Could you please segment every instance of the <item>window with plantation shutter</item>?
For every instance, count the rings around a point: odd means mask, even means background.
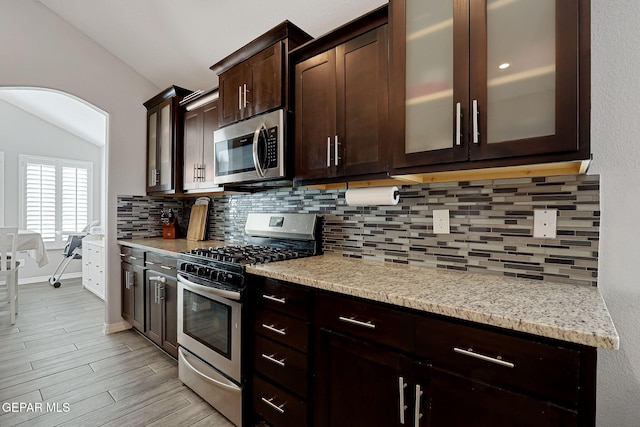
[[[20,162],[22,171],[21,176],[21,228],[41,233],[46,246],[50,248],[63,247],[67,240],[69,233],[79,232],[87,225],[92,214],[90,197],[92,170],[91,163],[21,155]]]

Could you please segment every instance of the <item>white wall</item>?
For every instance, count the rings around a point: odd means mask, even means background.
[[[592,123],[591,142],[594,161],[590,172],[601,173],[601,212],[600,269],[599,286],[620,335],[620,351],[599,351],[598,400],[598,426],[639,426],[640,422],[640,228],[638,219],[640,210],[640,71],[640,2],[636,0],[592,0]]]
[[[0,5],[0,39],[3,43],[0,52],[0,86],[32,86],[56,89],[76,96],[96,106],[109,114],[107,158],[107,207],[106,212],[108,269],[106,298],[108,308],[106,314],[107,323],[121,322],[120,310],[119,259],[116,241],[116,194],[145,194],[145,121],[146,113],[142,103],[161,90],[39,3],[33,0],[1,0]]]
[[[101,209],[101,194],[102,154],[103,149],[41,119],[7,102],[0,100],[0,151],[5,151],[5,165],[4,184],[5,190],[3,210],[6,224],[19,225],[19,184],[20,166],[18,160],[20,154],[57,158],[63,158],[91,162],[93,166],[93,217],[88,220],[100,219]],[[39,269],[34,260],[28,257],[24,257],[25,265],[21,268],[20,275],[21,282],[33,277],[47,277],[51,275],[62,258],[62,249],[48,250],[49,265]],[[81,271],[81,262],[71,262],[64,273],[76,273]]]

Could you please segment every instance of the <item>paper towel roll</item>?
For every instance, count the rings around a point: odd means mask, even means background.
[[[399,192],[397,187],[393,186],[394,187],[374,187],[368,188],[348,189],[345,193],[345,197],[347,205],[352,206],[383,205],[397,205],[399,201]]]

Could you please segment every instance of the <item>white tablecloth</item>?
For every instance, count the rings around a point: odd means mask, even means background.
[[[49,263],[48,256],[41,236],[39,233],[25,230],[19,230],[18,234],[17,247],[17,251],[26,251],[30,257],[34,259],[39,267],[43,267]]]

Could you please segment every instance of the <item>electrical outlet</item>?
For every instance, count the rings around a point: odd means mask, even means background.
[[[557,209],[548,209],[544,210],[540,209],[536,209],[534,212],[534,225],[533,236],[537,238],[556,238],[557,213]]]
[[[443,210],[433,210],[433,229],[435,234],[450,234],[450,227],[449,212],[448,208]]]

